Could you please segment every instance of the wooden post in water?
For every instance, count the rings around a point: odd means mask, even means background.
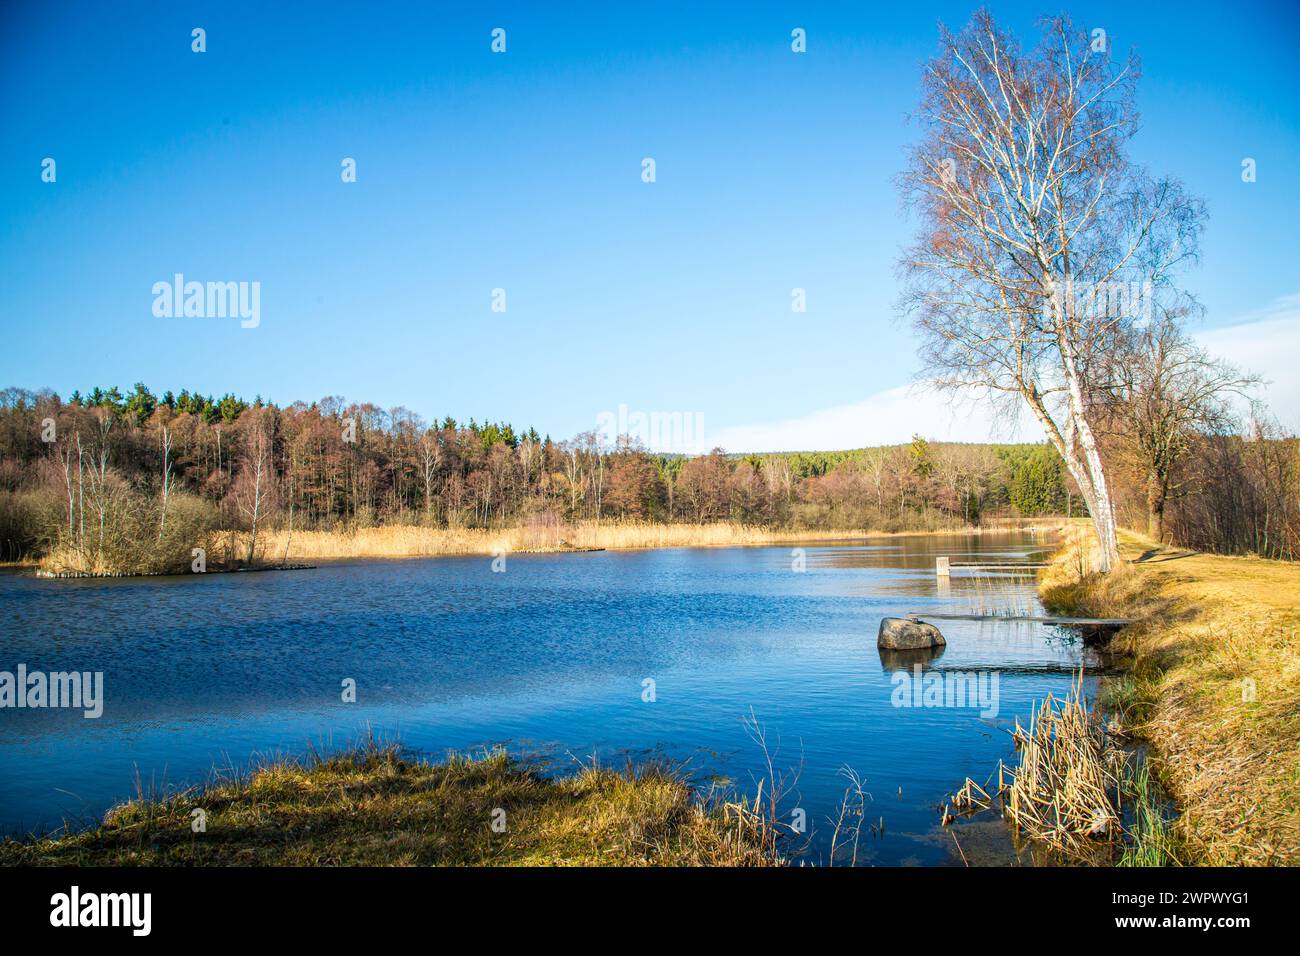
[[[942,578],[946,578],[950,576],[950,560],[948,556],[939,556],[936,560],[936,572],[938,577]]]

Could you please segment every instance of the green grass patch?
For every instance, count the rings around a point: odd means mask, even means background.
[[[1187,865],[1189,852],[1183,845],[1172,822],[1168,802],[1151,776],[1146,761],[1139,761],[1126,776],[1124,787],[1132,815],[1132,821],[1125,831],[1126,843],[1117,865],[1124,867],[1162,867]]]

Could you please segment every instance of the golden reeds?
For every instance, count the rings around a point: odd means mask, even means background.
[[[864,538],[955,533],[958,529],[943,531],[882,532],[865,529],[841,530],[780,530],[732,522],[698,523],[668,523],[637,520],[565,521],[541,519],[501,529],[428,527],[419,525],[396,525],[328,531],[293,530],[291,539],[285,529],[259,531],[259,555],[267,562],[316,559],[557,552],[581,550],[756,546],[819,541],[844,541]],[[988,527],[959,529],[962,534],[999,533],[1007,529],[992,523]]]
[[[1049,846],[1069,852],[1083,850],[1096,841],[1118,839],[1123,835],[1119,808],[1124,754],[1105,746],[1104,732],[1097,715],[1089,710],[1082,695],[1082,671],[1065,699],[1049,694],[1037,708],[1027,729],[1017,721],[1013,734],[1018,752],[1018,766],[1000,766],[1004,814],[1023,832]]]
[[[809,533],[780,532],[736,523],[672,524],[637,521],[617,522],[592,522],[542,523],[498,529],[425,527],[414,525],[397,525],[336,531],[295,531],[290,540],[286,532],[277,530],[259,534],[259,551],[265,542],[264,555],[277,560],[454,555],[488,555],[504,553],[533,553],[583,550],[762,545],[813,539],[841,540],[865,536],[862,531],[832,531]]]
[[[990,807],[992,799],[984,788],[968,777],[963,786],[951,798],[952,806],[958,810],[972,812]],[[950,816],[945,813],[945,819]]]

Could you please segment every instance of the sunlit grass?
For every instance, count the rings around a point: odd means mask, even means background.
[[[497,751],[474,758],[455,756],[439,764],[406,759],[396,747],[371,745],[341,754],[302,761],[274,761],[246,776],[161,799],[144,796],[113,809],[95,829],[50,838],[0,843],[0,865],[469,865],[770,865],[783,863],[754,819],[698,797],[680,776],[659,765],[615,771],[589,766],[569,778],[548,779]],[[196,833],[195,820],[202,814],[203,830]]]
[[[1083,526],[1071,529],[1064,555],[1043,576],[1041,592],[1046,606],[1063,612],[1138,619],[1115,636],[1109,648],[1128,658],[1128,675],[1103,684],[1104,699],[1127,731],[1149,742],[1155,771],[1180,808],[1171,837],[1197,861],[1214,864],[1300,864],[1300,682],[1300,566],[1281,561],[1199,554],[1165,548],[1139,535],[1125,532],[1120,541],[1125,564],[1106,577],[1088,572],[1091,539]]]
[[[889,533],[866,530],[781,530],[729,522],[701,523],[667,523],[643,521],[588,521],[571,523],[543,523],[498,529],[425,527],[417,525],[399,525],[332,531],[294,531],[291,536],[283,528],[260,533],[259,550],[267,560],[306,560],[336,558],[390,557],[546,552],[578,550],[748,546],[817,541],[838,541],[885,536]],[[946,534],[951,532],[902,532],[908,534]],[[960,533],[978,533],[979,529],[967,529]]]

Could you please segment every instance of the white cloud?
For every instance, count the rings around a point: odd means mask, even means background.
[[[1258,396],[1268,405],[1271,412],[1287,428],[1300,430],[1300,293],[1279,298],[1262,309],[1244,316],[1234,324],[1200,332],[1194,336],[1199,344],[1212,354],[1228,360],[1246,371],[1261,375],[1269,383],[1258,390]]]
[[[973,442],[1018,440],[1041,441],[1042,430],[1025,416],[1010,421],[996,414],[989,402],[980,400],[956,400],[922,383],[885,390],[857,403],[820,410],[801,417],[770,423],[726,428],[708,436],[708,444],[736,452],[836,450],[908,442],[915,433],[929,439]]]
[[[1042,430],[1026,411],[1008,421],[996,415],[986,400],[956,401],[923,383],[887,389],[853,404],[828,408],[780,421],[724,428],[706,436],[708,447],[720,446],[730,452],[805,451],[835,450],[907,442],[914,433],[930,439],[974,442],[1043,440]],[[1194,338],[1208,351],[1268,380],[1270,384],[1259,392],[1274,414],[1287,428],[1300,429],[1300,294],[1279,298],[1261,310],[1241,317],[1238,323],[1197,333]]]

